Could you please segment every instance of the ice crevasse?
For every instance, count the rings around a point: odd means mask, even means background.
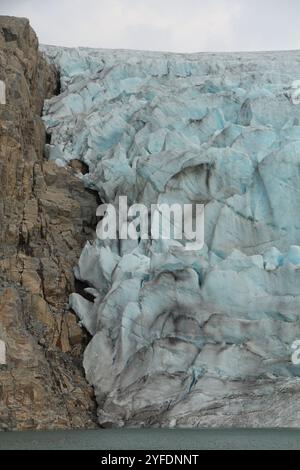
[[[123,240],[113,241],[91,240],[84,248],[75,271],[77,278],[88,283],[88,298],[75,293],[71,295],[70,305],[92,337],[83,357],[87,380],[93,385],[98,405],[99,424],[103,426],[164,426],[168,427],[229,426],[300,426],[300,367],[291,361],[292,345],[300,336],[300,52],[225,54],[177,54],[43,46],[46,57],[59,69],[62,92],[45,103],[43,118],[52,142],[46,146],[48,157],[65,166],[71,159],[79,159],[88,166],[89,172],[80,176],[87,186],[97,191],[102,202],[117,204],[119,195],[127,195],[129,204],[142,203],[148,206],[160,202],[205,203],[205,244],[203,250],[186,252],[166,241]]]

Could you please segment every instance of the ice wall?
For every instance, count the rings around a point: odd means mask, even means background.
[[[205,204],[205,248],[196,252],[185,252],[169,243],[135,241],[106,242],[96,240],[84,246],[75,276],[91,285],[87,290],[94,298],[93,303],[74,292],[69,303],[93,337],[85,352],[84,365],[89,382],[93,384],[99,406],[99,423],[104,426],[300,426],[300,368],[291,362],[291,345],[300,335],[300,98],[300,52],[241,54],[177,54],[87,49],[72,49],[43,46],[48,59],[56,64],[61,76],[61,94],[45,103],[44,118],[52,142],[47,147],[48,156],[64,166],[72,159],[81,159],[88,167],[90,172],[81,176],[87,186],[97,190],[102,201],[116,204],[119,195],[127,195],[129,203],[188,202]]]

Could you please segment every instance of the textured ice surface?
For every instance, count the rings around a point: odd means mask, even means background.
[[[48,156],[62,166],[75,157],[88,164],[89,172],[82,177],[87,186],[97,190],[103,202],[115,203],[119,195],[127,195],[129,203],[194,202],[205,204],[205,248],[198,252],[185,252],[165,242],[104,242],[97,240],[87,244],[83,250],[76,272],[77,277],[90,285],[88,292],[94,296],[94,303],[75,293],[71,296],[70,304],[93,337],[85,352],[84,363],[87,378],[94,387],[99,407],[99,421],[101,425],[222,426],[300,426],[300,368],[291,362],[292,344],[300,335],[300,53],[195,54],[189,55],[144,52],[43,47],[49,59],[55,63],[61,74],[62,93],[45,103],[44,118],[51,140]]]

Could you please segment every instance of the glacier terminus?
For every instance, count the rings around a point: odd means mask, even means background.
[[[185,251],[173,240],[92,240],[84,247],[75,272],[76,278],[86,283],[86,297],[74,292],[70,299],[70,305],[92,337],[83,357],[87,380],[93,385],[98,405],[98,417],[100,426],[171,427],[300,427],[300,366],[292,362],[293,344],[300,336],[300,52],[224,53],[183,54],[42,46],[42,51],[60,73],[61,93],[45,102],[43,118],[51,140],[46,149],[47,157],[63,167],[76,158],[88,166],[88,173],[79,175],[87,187],[97,191],[101,202],[115,204],[120,196],[127,196],[129,204],[190,203],[205,205],[205,244],[201,250]]]

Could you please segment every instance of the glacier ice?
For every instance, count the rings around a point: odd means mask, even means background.
[[[89,173],[80,176],[88,187],[97,190],[102,202],[115,204],[120,195],[127,195],[129,203],[195,202],[205,204],[205,247],[200,251],[184,252],[176,245],[161,241],[91,241],[84,248],[75,272],[78,279],[87,282],[93,302],[75,293],[70,296],[70,305],[93,337],[85,352],[84,363],[87,378],[94,387],[98,405],[99,423],[103,426],[300,426],[300,396],[300,368],[291,362],[292,345],[300,336],[300,52],[225,54],[176,54],[42,46],[47,58],[57,66],[61,79],[61,93],[45,103],[44,120],[52,139],[47,149],[48,155],[60,165],[67,165],[71,159],[80,159],[89,167]]]

